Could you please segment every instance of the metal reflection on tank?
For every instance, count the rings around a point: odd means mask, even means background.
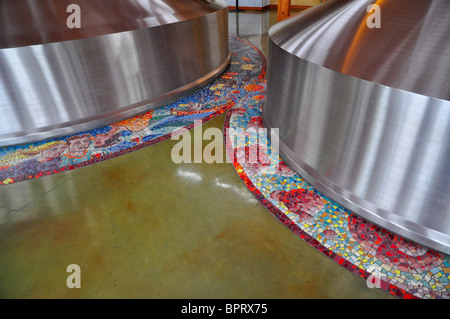
[[[445,253],[450,253],[450,39],[450,7],[446,1],[433,0],[337,1],[331,0],[275,25],[269,32],[269,47],[267,95],[263,115],[265,125],[269,128],[279,128],[280,152],[286,161],[321,192],[363,217],[407,238]],[[368,28],[367,20],[371,13],[366,8],[376,2],[381,10],[381,28]]]
[[[25,143],[56,136],[75,133],[111,123],[171,102],[203,85],[217,76],[227,67],[230,57],[228,42],[228,8],[223,0],[68,0],[18,1],[0,0],[0,146]],[[67,24],[69,4],[76,4],[80,7],[81,27],[70,29]]]

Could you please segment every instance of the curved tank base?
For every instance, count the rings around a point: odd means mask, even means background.
[[[228,44],[228,9],[226,3],[220,0],[166,0],[162,1],[114,0],[91,1],[87,0],[70,1],[50,0],[40,4],[28,2],[11,2],[0,0],[0,9],[3,17],[0,22],[0,140],[0,146],[27,143],[63,135],[71,134],[110,124],[169,103],[191,92],[217,77],[228,65],[231,55]],[[80,28],[68,28],[70,20],[69,3],[78,5],[80,16]]]
[[[280,156],[319,191],[360,216],[406,238],[450,255],[450,90],[450,68],[449,63],[450,41],[448,37],[450,8],[441,1],[380,1],[383,20],[381,29],[369,29],[366,24],[366,9],[374,1],[337,1],[331,0],[275,25],[269,32],[269,51],[266,101],[263,110],[263,121],[267,128],[278,128]]]

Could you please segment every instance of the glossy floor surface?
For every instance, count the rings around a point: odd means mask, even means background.
[[[0,298],[394,298],[383,290],[368,288],[364,280],[352,274],[305,243],[279,222],[253,197],[230,164],[174,164],[171,159],[171,149],[179,141],[165,141],[126,155],[75,170],[10,185],[0,188]],[[276,11],[230,13],[230,31],[254,44],[267,54],[267,31],[270,24],[276,23]],[[78,264],[81,270],[81,288],[69,289],[65,283],[69,274],[66,270],[69,264]],[[221,115],[202,126],[204,130],[210,127],[223,128],[225,116]]]

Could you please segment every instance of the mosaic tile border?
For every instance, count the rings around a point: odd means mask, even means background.
[[[265,93],[265,83],[261,82],[254,90],[228,111],[224,125],[225,141],[229,157],[235,159],[233,165],[240,178],[257,199],[261,203],[282,223],[312,247],[356,275],[366,280],[369,286],[380,288],[395,296],[405,299],[450,299],[450,257],[425,248],[364,220],[321,194],[285,164],[271,146],[268,134],[261,142],[257,139],[238,140],[232,135],[240,129],[244,131],[252,127],[258,129],[264,128],[261,116]],[[253,163],[248,162],[249,154],[258,148],[258,161]],[[261,159],[261,154],[267,159]]]
[[[226,70],[215,80],[196,91],[184,97],[173,103],[139,115],[126,120],[92,130],[70,135],[29,144],[0,148],[0,185],[6,185],[72,170],[123,155],[160,142],[170,137],[183,129],[191,129],[196,125],[212,119],[225,112],[247,93],[243,88],[247,81],[254,80],[262,80],[266,72],[266,61],[262,52],[250,43],[236,37],[229,36],[230,49],[232,53],[230,64]]]

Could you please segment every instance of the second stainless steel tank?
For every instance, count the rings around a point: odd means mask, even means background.
[[[351,210],[369,220],[412,240],[445,253],[450,253],[450,8],[448,1],[432,0],[396,0],[374,1],[331,0],[275,25],[269,33],[268,85],[266,102],[263,112],[264,124],[270,128],[279,128],[280,150],[284,159],[319,190]],[[374,23],[380,18],[379,28]]]

